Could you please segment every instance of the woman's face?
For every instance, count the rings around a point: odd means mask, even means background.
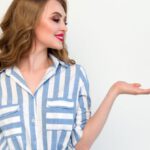
[[[55,0],[49,0],[46,4],[44,9],[41,15],[41,17],[38,24],[37,25],[35,29],[36,41],[36,45],[40,45],[43,48],[50,48],[60,50],[63,48],[64,38],[64,36],[67,30],[66,23],[66,14],[61,4]]]

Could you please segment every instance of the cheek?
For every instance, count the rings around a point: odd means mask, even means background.
[[[37,38],[47,38],[53,36],[55,33],[55,31],[52,25],[51,26],[45,23],[41,24],[37,27],[35,31]]]

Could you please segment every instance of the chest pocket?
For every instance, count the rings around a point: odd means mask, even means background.
[[[46,129],[49,130],[70,130],[71,132],[73,124],[74,120],[74,103],[73,101],[61,100],[48,100],[47,103],[46,120]]]
[[[16,105],[12,106],[8,106],[0,107],[0,129],[2,133],[3,131],[4,136],[8,137],[11,136],[16,135],[20,135],[21,133],[21,121],[19,113],[20,108],[19,105]]]

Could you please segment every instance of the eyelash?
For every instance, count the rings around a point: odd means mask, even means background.
[[[55,22],[58,23],[60,20],[61,19],[51,19]],[[64,21],[65,25],[69,25],[67,24],[69,23],[65,22]]]

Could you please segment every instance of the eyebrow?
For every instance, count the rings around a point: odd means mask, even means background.
[[[58,12],[54,12],[51,14],[55,14],[60,16],[61,18],[62,16],[62,14]],[[65,16],[64,18],[66,19],[68,17]]]

